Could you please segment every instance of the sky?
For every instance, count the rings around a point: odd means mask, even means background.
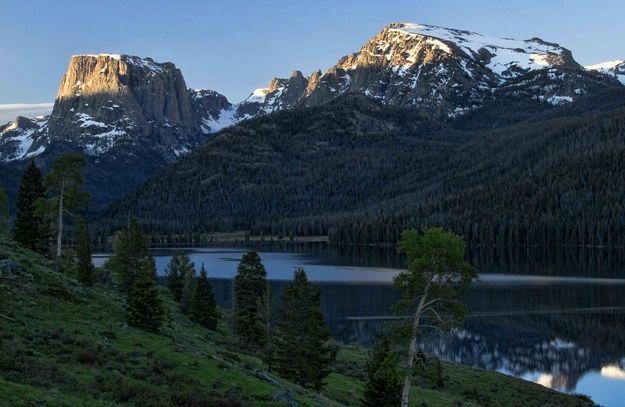
[[[521,2],[474,0],[325,0],[309,1],[255,0],[243,1],[101,0],[0,0],[0,10],[3,16],[0,28],[0,122],[6,122],[20,112],[31,116],[51,109],[40,104],[52,103],[71,55],[86,53],[122,53],[152,58],[159,62],[170,61],[180,68],[189,87],[213,89],[225,95],[233,102],[241,101],[255,88],[265,87],[272,77],[287,77],[295,68],[307,75],[318,68],[324,70],[335,64],[340,57],[357,50],[390,22],[413,22],[474,31],[490,36],[523,39],[539,37],[570,49],[577,61],[584,65],[625,58],[625,0],[526,0]],[[15,104],[38,104],[31,109],[27,105],[16,108]]]

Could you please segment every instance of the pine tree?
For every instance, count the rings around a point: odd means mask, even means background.
[[[329,344],[330,335],[322,312],[320,308],[321,293],[319,287],[309,284],[306,274],[302,268],[295,271],[293,281],[287,284],[284,291],[276,325],[275,350],[275,368],[283,377],[296,382],[303,386],[320,390],[323,385],[324,378],[331,372],[330,368],[336,356],[336,349]]]
[[[195,268],[193,267],[188,269],[184,279],[184,283],[183,288],[181,295],[180,308],[182,313],[186,314],[190,313],[192,297],[197,283],[196,278]]]
[[[266,336],[261,314],[265,311],[265,306],[264,302],[267,298],[267,289],[268,285],[266,277],[266,272],[260,258],[256,252],[248,252],[242,258],[238,266],[234,284],[234,320],[235,330],[241,342],[252,348],[261,348],[265,346]]]
[[[427,228],[420,233],[413,229],[404,231],[398,246],[400,251],[406,254],[408,261],[408,269],[398,274],[394,280],[394,286],[402,295],[395,307],[396,312],[404,314],[409,310],[411,317],[401,328],[408,331],[408,342],[401,405],[406,407],[409,403],[413,367],[417,350],[417,338],[422,330],[422,319],[427,318],[429,327],[434,326],[444,331],[460,325],[469,309],[456,298],[468,290],[478,275],[476,270],[465,261],[466,244],[462,238],[440,228]]]
[[[211,330],[215,330],[217,327],[218,316],[215,297],[212,285],[208,279],[206,270],[203,263],[201,264],[200,275],[198,280],[192,297],[190,314],[193,321]]]
[[[390,345],[390,339],[384,335],[380,335],[377,340],[367,365],[367,382],[365,387],[364,396],[361,405],[364,407],[396,407],[400,405],[401,401],[402,382],[397,367],[398,364],[397,355],[391,352]]]
[[[164,316],[164,308],[158,290],[156,282],[156,269],[154,260],[151,256],[143,266],[138,274],[137,274],[127,301],[128,323],[132,326],[151,332],[157,332],[161,326]]]
[[[77,241],[76,254],[78,263],[77,266],[77,272],[78,280],[84,284],[90,286],[94,284],[95,276],[94,266],[92,260],[91,238],[87,228],[86,222],[81,217],[76,224],[76,243]]]
[[[87,208],[89,200],[89,193],[82,191],[82,186],[84,182],[81,172],[86,163],[85,159],[82,155],[75,153],[65,153],[58,157],[53,164],[51,172],[45,177],[43,182],[51,198],[47,199],[46,212],[56,219],[54,223],[56,228],[56,254],[57,268],[60,264],[62,255],[62,244],[65,215],[77,210]]]
[[[189,270],[194,270],[195,266],[191,261],[188,255],[184,252],[177,252],[172,258],[165,271],[168,281],[168,287],[176,301],[180,302],[185,282],[185,276],[188,274]]]
[[[8,231],[9,215],[8,201],[8,197],[5,191],[0,187],[0,236],[6,235]]]
[[[16,202],[16,206],[17,212],[13,232],[13,238],[20,244],[25,247],[42,254],[47,254],[49,249],[48,244],[49,232],[48,227],[43,217],[36,209],[36,203],[45,197],[45,189],[42,182],[42,174],[34,161],[31,161],[25,170],[22,176]]]
[[[272,315],[271,300],[270,285],[268,284],[264,297],[260,298],[258,306],[259,310],[259,324],[263,329],[265,337],[264,344],[262,349],[261,358],[267,367],[267,370],[271,372],[273,365],[273,361],[275,352],[274,343],[274,336],[273,332]]]
[[[113,242],[113,254],[107,262],[106,267],[112,271],[122,292],[128,293],[133,286],[138,273],[142,270],[152,257],[149,248],[148,239],[141,226],[136,218],[132,218],[126,231],[119,231],[115,234]]]

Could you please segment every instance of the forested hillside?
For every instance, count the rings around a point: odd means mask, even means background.
[[[436,224],[460,233],[472,244],[625,244],[623,213],[625,172],[622,165],[625,154],[625,91],[616,90],[583,98],[568,106],[554,108],[540,102],[499,100],[460,118],[442,123],[417,110],[383,106],[367,98],[349,95],[324,106],[276,113],[224,130],[212,140],[177,163],[155,175],[133,195],[110,207],[97,229],[102,236],[123,223],[130,214],[137,215],[153,234],[248,230],[253,234],[328,235],[333,241],[353,243],[394,243],[403,228]]]

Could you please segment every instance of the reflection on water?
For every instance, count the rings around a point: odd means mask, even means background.
[[[426,352],[457,363],[498,371],[526,379],[562,391],[588,394],[597,402],[605,406],[621,406],[625,396],[625,261],[621,250],[559,249],[551,252],[535,249],[513,248],[498,252],[483,250],[470,252],[469,259],[483,274],[482,279],[462,300],[473,310],[462,330],[451,336],[424,339],[420,345]],[[314,244],[257,247],[272,281],[272,293],[277,307],[286,279],[290,278],[295,267],[302,266],[322,288],[322,307],[334,337],[343,342],[370,345],[377,330],[384,329],[390,319],[389,308],[398,298],[389,283],[403,261],[393,250],[369,248],[345,248]],[[204,262],[214,282],[217,300],[221,306],[228,307],[232,304],[232,279],[243,250],[239,248],[196,249],[191,256],[197,265]],[[162,273],[172,251],[156,252],[157,268]]]

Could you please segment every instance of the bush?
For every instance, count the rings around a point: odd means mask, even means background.
[[[166,406],[169,404],[166,401],[161,399],[161,395],[153,388],[145,384],[135,380],[127,378],[122,378],[117,384],[113,390],[113,396],[116,401],[123,402],[132,402],[136,405],[156,406]]]
[[[171,397],[171,404],[175,406],[184,407],[237,407],[242,406],[240,402],[234,398],[221,396],[203,392],[198,392],[196,388],[190,388],[186,387],[177,390]]]

